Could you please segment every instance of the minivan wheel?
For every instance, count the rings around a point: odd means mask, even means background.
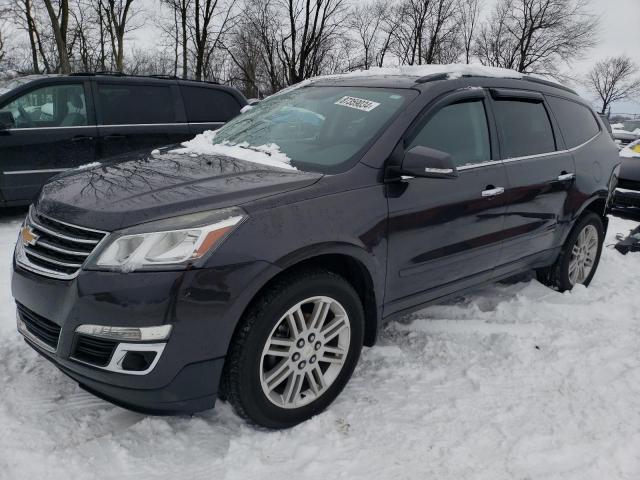
[[[589,285],[595,274],[601,254],[604,240],[604,229],[602,221],[599,216],[593,213],[588,213],[576,224],[566,241],[555,264],[548,268],[537,271],[538,279],[543,283],[560,291],[571,290],[575,284]]]
[[[363,342],[364,322],[363,308],[357,292],[343,277],[329,271],[313,269],[295,273],[278,280],[251,306],[239,325],[229,350],[223,374],[222,393],[240,416],[255,424],[270,428],[286,428],[297,424],[321,412],[336,398],[349,380],[357,363]]]

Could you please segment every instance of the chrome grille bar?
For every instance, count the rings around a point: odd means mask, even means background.
[[[99,243],[105,239],[108,233],[60,221],[38,213],[31,206],[20,235],[15,253],[16,261],[21,267],[41,275],[64,280],[68,280],[76,277],[85,261],[97,247]]]

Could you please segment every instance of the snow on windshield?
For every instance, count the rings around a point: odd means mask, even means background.
[[[291,163],[291,159],[281,151],[279,146],[273,143],[259,146],[251,146],[247,143],[231,144],[225,142],[218,144],[213,143],[217,131],[206,131],[191,140],[182,143],[183,148],[172,150],[171,153],[195,155],[221,155],[247,161],[258,164],[285,169],[298,170]]]

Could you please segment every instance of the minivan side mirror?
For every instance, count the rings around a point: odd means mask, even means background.
[[[0,130],[6,130],[14,127],[15,125],[15,121],[12,113],[7,111],[0,111]]]
[[[398,173],[404,176],[422,177],[431,178],[456,178],[458,175],[456,167],[449,153],[423,146],[415,146],[405,153],[402,163]]]

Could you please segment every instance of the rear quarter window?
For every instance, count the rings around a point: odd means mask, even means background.
[[[543,103],[523,100],[495,100],[494,105],[494,111],[499,130],[503,157],[508,158],[513,158],[548,153],[555,151],[555,139],[548,114]]]
[[[579,104],[570,100],[557,97],[547,97],[548,102],[559,124],[567,148],[572,148],[582,144],[595,136],[600,130],[599,126],[591,110],[585,106]]]
[[[213,88],[200,87],[182,86],[181,89],[186,110],[188,121],[192,123],[221,122],[225,122],[233,118],[239,114],[241,107],[238,101],[230,94],[224,91]]]

